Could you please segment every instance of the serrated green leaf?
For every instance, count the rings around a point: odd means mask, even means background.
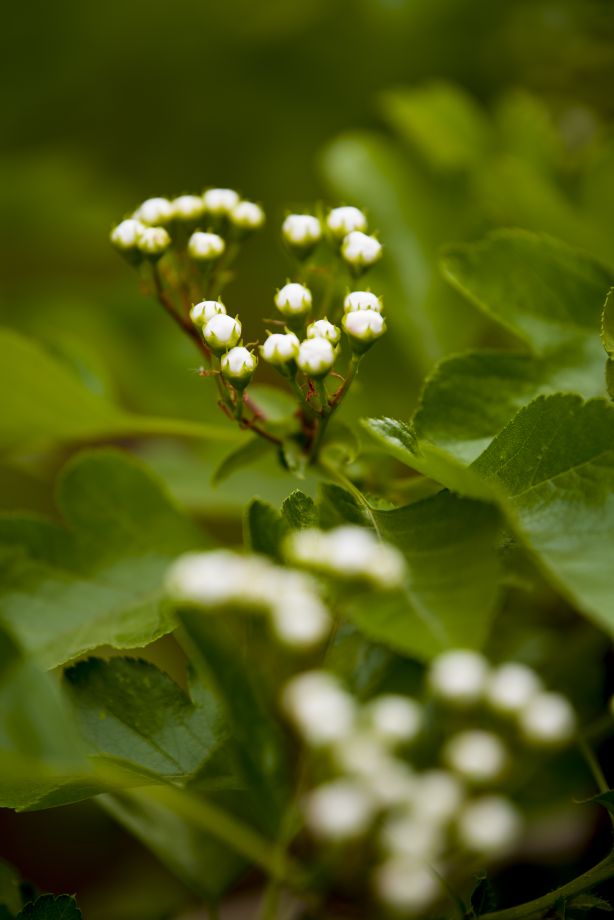
[[[64,679],[67,695],[74,707],[77,725],[91,754],[116,761],[128,769],[147,772],[167,779],[184,780],[200,768],[217,747],[220,729],[217,706],[211,694],[202,687],[193,686],[192,699],[180,689],[175,682],[151,663],[143,660],[117,657],[107,660],[91,658],[65,670]]]
[[[319,522],[318,511],[315,502],[301,490],[294,490],[284,501],[282,505],[282,514],[290,529],[301,529],[313,527],[317,527]]]
[[[273,444],[257,436],[249,438],[246,441],[223,458],[215,470],[212,479],[212,484],[217,486],[226,480],[234,473],[258,461],[275,448]]]
[[[26,905],[17,916],[16,920],[82,920],[82,913],[78,908],[75,900],[72,896],[66,895],[56,896],[51,894],[47,894]]]
[[[601,626],[614,630],[614,597],[611,586],[612,548],[614,541],[614,407],[603,400],[582,401],[579,397],[561,395],[540,398],[521,411],[472,466],[472,470],[504,492],[513,510],[512,526],[535,555],[557,588]]]
[[[495,506],[458,497],[446,491],[435,496],[392,511],[371,511],[380,537],[401,549],[408,562],[409,580],[406,594],[395,593],[377,598],[363,596],[350,607],[350,618],[369,637],[404,652],[429,658],[443,649],[458,646],[483,647],[497,601],[500,573],[496,544],[501,519]]]
[[[104,643],[123,648],[146,644],[171,629],[169,615],[161,605],[161,582],[170,561],[179,553],[205,544],[202,533],[176,509],[144,466],[117,451],[86,452],[67,465],[58,484],[58,504],[66,525],[62,527],[41,518],[7,516],[0,518],[0,551],[6,562],[0,597],[0,617],[42,664],[51,667]]]
[[[450,247],[444,256],[442,263],[444,274],[451,284],[487,315],[515,335],[537,354],[546,355],[564,346],[574,345],[580,335],[594,335],[599,326],[603,301],[612,283],[612,273],[595,260],[554,239],[518,230],[506,230],[493,232],[481,242]]]
[[[252,552],[259,553],[275,558],[279,558],[279,546],[287,529],[285,520],[279,512],[271,505],[258,499],[254,499],[247,508],[245,519],[245,541],[247,546]]]
[[[39,345],[13,330],[0,329],[0,343],[3,359],[0,368],[0,389],[12,396],[4,407],[0,424],[0,452],[24,452],[56,443],[144,435],[167,435],[235,441],[238,433],[230,426],[205,425],[180,419],[167,419],[136,415],[125,411],[90,390],[63,364],[48,353]]]

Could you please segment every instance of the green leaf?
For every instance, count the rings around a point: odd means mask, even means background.
[[[594,910],[599,910],[611,913],[614,908],[610,902],[589,892],[585,892],[569,899],[566,903],[566,908],[570,910],[578,910],[584,912]]]
[[[294,490],[284,501],[282,505],[282,514],[286,521],[290,529],[301,529],[313,527],[317,527],[319,522],[318,511],[314,501],[301,490]]]
[[[458,497],[446,491],[435,496],[392,511],[372,511],[375,524],[382,538],[402,550],[408,562],[409,582],[406,595],[396,593],[378,598],[363,596],[351,607],[350,618],[365,634],[398,650],[427,658],[444,649],[460,645],[481,648],[485,642],[497,601],[500,573],[496,545],[501,517],[494,506]]]
[[[75,710],[77,724],[91,754],[119,761],[122,766],[175,780],[183,780],[199,769],[219,744],[219,723],[217,705],[209,692],[194,683],[191,699],[170,678],[151,663],[143,660],[116,657],[106,660],[91,658],[64,671],[65,688]]]
[[[248,507],[245,518],[245,543],[252,552],[264,554],[275,558],[279,558],[279,546],[287,529],[285,521],[281,514],[272,505],[255,498]]]
[[[601,334],[603,345],[607,353],[610,357],[614,356],[614,289],[611,289],[607,295],[603,309],[601,323]]]
[[[82,920],[82,913],[78,908],[75,899],[68,895],[55,896],[51,894],[47,894],[26,905],[17,916],[16,920]]]
[[[101,796],[99,800],[104,809],[127,830],[147,847],[191,889],[206,900],[215,902],[245,866],[245,861],[216,837],[186,820],[164,803],[152,800],[145,790],[134,790],[128,793]]]
[[[258,461],[264,456],[272,451],[274,445],[260,437],[254,436],[227,455],[215,469],[212,479],[212,484],[217,486],[227,479],[234,473]]]
[[[51,667],[105,643],[121,648],[145,645],[172,629],[170,614],[161,606],[161,584],[169,563],[178,553],[204,545],[203,535],[171,503],[158,484],[141,464],[116,451],[85,452],[67,465],[58,484],[58,504],[66,526],[60,526],[41,518],[10,516],[0,518],[0,553],[6,560],[6,570],[0,592],[0,617],[42,664]]]
[[[485,116],[471,96],[455,85],[442,82],[435,82],[415,88],[387,91],[381,98],[381,106],[384,116],[410,145],[418,150],[430,166],[440,171],[455,171],[476,167],[482,162],[489,146],[490,129]]]
[[[574,345],[580,335],[595,335],[598,329],[603,301],[612,283],[612,273],[593,259],[554,239],[518,230],[504,230],[490,234],[482,242],[456,246],[448,249],[443,259],[443,272],[450,283],[487,315],[516,336],[537,354],[546,355],[563,346]]]
[[[582,401],[578,396],[561,395],[539,398],[520,412],[473,465],[472,470],[504,492],[512,510],[510,517],[514,529],[536,556],[556,587],[578,607],[602,626],[614,631],[614,598],[611,581],[614,534],[614,407],[603,400]]]
[[[166,419],[136,415],[119,408],[90,390],[67,367],[44,350],[41,346],[12,330],[0,329],[0,350],[4,357],[0,365],[0,390],[12,396],[4,407],[0,424],[0,452],[28,452],[54,443],[144,435],[167,435],[235,441],[238,433],[230,426],[205,425],[180,419]]]

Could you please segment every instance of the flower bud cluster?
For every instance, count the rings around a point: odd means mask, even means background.
[[[298,530],[290,534],[283,543],[285,556],[291,564],[333,577],[367,582],[380,589],[392,589],[403,585],[406,578],[406,566],[404,557],[394,546],[380,542],[370,530],[356,526],[342,526],[329,531],[323,531],[313,528]]]
[[[572,706],[563,695],[545,690],[539,677],[531,668],[516,662],[507,662],[493,668],[482,654],[469,650],[454,650],[441,655],[433,662],[429,676],[430,689],[438,699],[456,707],[481,705],[510,722],[528,744],[547,747],[565,745],[573,739],[576,728],[576,717]],[[484,760],[488,759],[483,749]]]
[[[284,712],[304,742],[316,750],[328,765],[329,779],[317,785],[304,797],[303,808],[307,829],[320,844],[333,848],[366,839],[376,848],[377,862],[370,881],[376,898],[388,908],[412,914],[432,907],[445,896],[441,881],[454,863],[456,854],[467,851],[487,860],[502,856],[516,844],[522,823],[517,809],[506,796],[491,791],[483,792],[459,770],[441,767],[438,763],[417,768],[411,751],[424,745],[429,726],[426,711],[417,700],[398,694],[384,694],[360,705],[330,672],[310,671],[298,674],[283,689],[281,701]]]
[[[329,634],[332,625],[330,615],[321,598],[317,582],[304,574],[274,565],[265,556],[245,555],[225,550],[218,551],[189,553],[180,557],[169,570],[166,581],[167,594],[175,603],[193,605],[205,609],[216,610],[227,607],[262,613],[268,616],[272,630],[280,642],[294,649],[309,649],[322,643]]]
[[[367,234],[368,224],[366,215],[354,206],[341,206],[329,211],[325,219],[325,226],[330,240],[353,273],[360,274],[372,266],[382,257],[382,245],[375,237]],[[310,214],[289,214],[285,219],[282,226],[282,235],[287,245],[299,258],[303,259],[310,255],[324,236],[322,222],[317,216]]]

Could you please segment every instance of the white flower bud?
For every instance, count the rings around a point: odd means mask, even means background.
[[[204,327],[203,332],[203,336],[206,342],[214,352],[219,353],[223,352],[237,344],[241,337],[242,327],[238,319],[229,316],[225,314],[219,313],[211,318]]]
[[[200,196],[192,195],[183,195],[173,200],[172,206],[174,217],[179,220],[188,221],[192,221],[196,220],[203,215],[205,209],[203,201]]]
[[[299,368],[303,373],[316,379],[326,376],[331,370],[336,358],[335,351],[332,345],[327,339],[321,338],[307,339],[300,343],[297,360],[297,364]]]
[[[442,895],[442,885],[430,868],[405,857],[396,857],[386,861],[377,868],[374,875],[374,889],[379,900],[388,908],[406,914],[419,915],[432,906]]]
[[[379,770],[364,778],[369,790],[381,808],[386,808],[411,805],[416,789],[416,777],[409,767],[398,760],[390,758]]]
[[[469,730],[458,734],[451,738],[444,747],[443,755],[449,767],[468,780],[477,783],[487,782],[500,777],[507,763],[508,758],[505,746],[497,736],[489,732],[478,730]]]
[[[239,203],[240,197],[237,192],[231,189],[212,188],[205,191],[202,197],[203,206],[206,211],[216,217],[223,216],[229,216],[233,210]]]
[[[574,711],[567,699],[558,693],[548,693],[544,692],[533,697],[521,712],[519,719],[521,729],[527,741],[543,746],[564,744],[572,739],[576,726],[576,719]]]
[[[364,213],[357,208],[352,206],[345,206],[333,209],[329,212],[326,220],[328,228],[336,238],[342,239],[353,231],[366,231],[367,227],[367,219]]]
[[[460,842],[468,849],[491,857],[502,856],[512,848],[517,841],[521,831],[521,819],[515,807],[506,799],[500,796],[491,795],[478,798],[467,803],[458,817],[457,830]]]
[[[401,812],[391,816],[386,820],[381,830],[380,840],[383,847],[391,856],[400,856],[423,862],[429,862],[441,855],[445,842],[445,836],[441,826],[427,821],[421,820]]]
[[[196,231],[190,237],[187,248],[191,258],[198,261],[210,261],[219,258],[223,253],[225,249],[225,242],[222,237],[214,233],[208,232]]]
[[[348,737],[351,733],[355,723],[356,714],[354,701],[339,685],[333,676],[323,671],[308,671],[300,674],[289,682],[284,689],[281,702],[287,714],[305,740],[313,746],[324,746],[338,742]]]
[[[542,688],[541,682],[533,670],[525,665],[513,662],[509,662],[497,667],[492,673],[487,683],[485,696],[488,703],[495,711],[505,715],[514,715],[519,713]]]
[[[290,534],[283,545],[289,559],[299,565],[329,574],[354,579],[365,579],[382,588],[393,588],[403,584],[406,576],[406,567],[404,557],[395,547],[382,543],[365,527],[345,526],[326,532],[308,528]]]
[[[467,650],[453,650],[444,653],[437,657],[432,663],[429,676],[430,685],[434,693],[439,697],[449,702],[460,705],[466,705],[475,703],[483,696],[489,672],[488,664],[485,658],[479,653]]]
[[[138,249],[145,255],[151,258],[158,258],[162,256],[171,245],[171,239],[167,231],[161,227],[145,227],[141,233],[137,243]]]
[[[289,332],[284,334],[280,333],[276,333],[269,335],[260,349],[261,356],[269,363],[276,366],[283,366],[295,361],[298,356],[300,343],[298,337],[293,333]]]
[[[306,333],[307,339],[319,338],[323,338],[327,340],[335,347],[339,342],[341,333],[339,328],[330,322],[325,318],[314,321],[307,326]]]
[[[332,754],[335,765],[342,771],[367,780],[377,775],[391,763],[395,763],[377,737],[367,731],[357,731],[334,747]]]
[[[351,231],[344,239],[341,246],[341,253],[344,260],[355,269],[360,270],[364,270],[376,263],[381,258],[382,252],[382,244],[376,239],[360,231]]]
[[[245,200],[241,200],[235,205],[230,213],[230,219],[233,225],[238,228],[245,231],[253,231],[258,229],[264,225],[265,219],[265,215],[263,209],[257,204],[253,202]]]
[[[138,245],[143,232],[146,228],[139,220],[133,219],[126,219],[116,226],[111,233],[110,237],[112,245],[121,251],[127,251],[136,249]]]
[[[246,348],[242,346],[235,346],[222,356],[220,363],[222,375],[234,385],[239,388],[242,388],[248,384],[252,377],[257,365],[257,358]]]
[[[387,694],[372,700],[365,709],[365,714],[369,725],[376,735],[384,741],[393,745],[411,741],[417,736],[423,726],[423,717],[422,708],[416,701],[397,694]]]
[[[320,221],[315,216],[307,215],[292,214],[287,216],[282,225],[282,234],[287,244],[297,250],[309,251],[314,248],[321,238],[322,232]]]
[[[366,790],[359,784],[350,780],[336,780],[320,786],[310,793],[305,802],[305,811],[306,823],[314,835],[324,840],[338,842],[358,837],[366,833],[374,815],[374,803]]]
[[[271,621],[273,629],[279,640],[290,647],[301,649],[311,648],[321,643],[330,633],[332,626],[332,622],[328,612],[317,596],[299,592],[283,595],[273,606],[271,612]]]
[[[432,769],[419,774],[416,779],[413,804],[416,816],[421,820],[444,824],[449,822],[460,808],[464,798],[464,790],[460,781],[452,774],[447,771],[438,769]]]
[[[221,301],[210,300],[200,302],[192,306],[190,313],[190,318],[194,324],[202,327],[214,316],[218,314],[226,314],[226,308]]]
[[[168,199],[161,197],[155,197],[146,200],[141,204],[135,213],[136,218],[149,226],[157,226],[165,224],[172,220],[174,213],[173,205]]]
[[[291,317],[298,317],[306,315],[311,310],[312,304],[312,295],[310,290],[306,287],[298,283],[288,283],[278,291],[275,297],[275,303],[278,309],[283,315]]]
[[[169,570],[166,581],[166,588],[171,598],[176,601],[194,603],[204,607],[212,607],[236,601],[246,606],[261,605],[263,600],[253,590],[254,583],[261,577],[265,577],[270,581],[275,568],[265,559],[254,556],[247,557],[224,550],[187,553],[180,557]]]
[[[347,313],[360,310],[373,310],[381,314],[383,307],[382,300],[370,291],[354,291],[347,294],[344,300],[344,312]]]
[[[380,313],[370,310],[356,310],[345,314],[342,319],[342,327],[350,340],[353,350],[360,354],[367,350],[376,340],[386,333],[386,324]]]

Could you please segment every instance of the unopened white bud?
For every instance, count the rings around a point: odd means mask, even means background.
[[[454,704],[465,705],[475,703],[483,696],[489,672],[488,664],[484,656],[476,652],[467,650],[454,650],[441,654],[432,663],[429,676],[430,685],[434,693],[439,697]]]
[[[288,283],[278,291],[275,297],[275,303],[278,309],[283,315],[291,317],[297,317],[306,315],[311,310],[312,304],[312,295],[310,290],[302,284],[296,283]]]
[[[513,662],[501,664],[493,671],[487,683],[485,695],[487,703],[496,711],[506,715],[516,715],[542,690],[542,684],[535,672],[525,665]]]
[[[347,313],[360,310],[373,310],[379,313],[383,311],[383,306],[381,298],[369,291],[354,291],[347,294],[344,300],[344,312]]]
[[[307,742],[315,746],[324,746],[342,741],[350,735],[355,723],[356,713],[354,701],[340,686],[333,676],[323,671],[308,671],[300,674],[289,682],[284,689],[282,696],[282,703],[287,714]]]
[[[161,227],[145,227],[140,235],[137,244],[138,249],[145,255],[151,258],[158,258],[162,256],[171,245],[171,239],[167,231]]]
[[[391,758],[375,772],[364,778],[370,792],[382,808],[399,807],[406,807],[412,803],[416,788],[416,777],[409,767],[397,759]]]
[[[321,786],[312,791],[307,798],[305,804],[306,823],[313,834],[321,839],[332,842],[338,842],[359,837],[367,832],[374,814],[374,803],[366,790],[359,784],[350,780],[336,780]]]
[[[321,238],[322,232],[320,221],[315,216],[307,215],[292,214],[287,216],[282,225],[282,234],[287,244],[294,249],[298,251],[308,252],[314,248]]]
[[[168,199],[161,197],[155,197],[146,200],[141,204],[135,213],[136,218],[149,226],[157,226],[165,224],[172,220],[174,213],[173,205]]]
[[[257,359],[255,355],[246,348],[242,346],[235,346],[222,356],[220,362],[221,372],[224,377],[237,387],[241,388],[247,385],[252,377],[257,365]]]
[[[284,334],[280,333],[274,333],[269,335],[260,349],[261,356],[270,364],[280,367],[295,361],[298,356],[300,343],[298,337],[293,333],[289,332]]]
[[[356,270],[365,270],[374,264],[381,258],[382,252],[382,245],[376,238],[368,235],[360,231],[352,231],[344,239],[341,246],[341,253],[344,260]]]
[[[442,896],[442,887],[434,873],[426,866],[406,857],[396,857],[386,861],[377,868],[374,875],[374,887],[377,898],[387,907],[405,914],[418,915],[432,906]]]
[[[327,340],[335,347],[339,342],[341,334],[340,329],[325,318],[314,321],[307,326],[306,333],[307,339],[318,338],[323,338]]]
[[[342,771],[367,780],[378,775],[391,763],[395,763],[379,739],[373,733],[359,730],[336,746],[332,753],[335,765]]]
[[[230,213],[230,219],[233,225],[238,228],[245,231],[253,231],[258,229],[264,225],[265,219],[265,215],[263,210],[258,204],[245,200],[241,200],[235,205]]]
[[[406,576],[406,567],[404,557],[395,547],[382,543],[366,528],[345,526],[326,532],[308,528],[290,534],[283,545],[290,560],[305,567],[346,578],[367,580],[382,588],[394,588],[403,584]]]
[[[378,339],[386,333],[386,324],[381,314],[373,310],[356,310],[345,314],[342,319],[342,326],[351,343],[353,350],[359,354],[363,353]]]
[[[574,734],[576,726],[576,718],[573,708],[566,698],[557,693],[548,693],[544,692],[533,697],[521,712],[519,718],[521,729],[527,741],[543,746],[564,744],[571,740]]]
[[[239,203],[240,197],[237,192],[231,189],[213,188],[205,191],[202,197],[203,206],[206,211],[214,216],[229,216],[233,210]]]
[[[505,746],[497,736],[490,732],[478,730],[469,730],[458,734],[451,738],[444,747],[443,755],[449,767],[471,782],[479,783],[488,782],[500,777],[507,763],[508,758]]]
[[[342,239],[353,231],[366,231],[367,227],[367,219],[364,213],[357,208],[352,206],[344,206],[333,209],[328,213],[326,221],[329,229],[336,238]]]
[[[203,336],[206,342],[214,352],[219,353],[223,352],[237,344],[241,337],[242,327],[238,319],[229,316],[225,314],[219,313],[211,318],[204,327],[203,332]]]
[[[200,302],[192,306],[190,313],[190,317],[193,323],[199,326],[203,327],[214,315],[226,313],[226,308],[221,301],[210,300]]]
[[[468,849],[491,857],[502,856],[512,848],[517,841],[521,830],[521,819],[515,807],[506,799],[500,796],[491,795],[475,799],[467,803],[458,817],[457,830],[460,842]]]
[[[193,603],[205,607],[213,607],[235,601],[251,606],[254,600],[252,589],[255,580],[261,575],[271,577],[270,573],[273,569],[268,560],[254,556],[246,557],[224,550],[205,552],[196,552],[184,554],[171,567],[166,578],[166,588],[171,598],[176,601]]]
[[[411,741],[416,737],[422,728],[423,720],[422,708],[416,701],[397,694],[387,694],[376,698],[370,702],[366,708],[365,713],[369,725],[377,736],[384,741],[393,745]]]
[[[391,856],[401,856],[424,862],[431,861],[440,855],[445,843],[445,836],[441,826],[424,820],[419,820],[403,812],[390,816],[386,821],[381,830],[380,840],[383,847]]]
[[[414,794],[414,808],[416,816],[425,821],[444,824],[450,821],[462,804],[465,795],[463,786],[457,777],[447,771],[438,769],[431,769],[417,775]]]
[[[299,368],[303,373],[316,379],[326,376],[332,368],[335,361],[335,350],[331,343],[327,339],[321,338],[315,338],[313,339],[307,339],[300,343],[297,359],[297,364]]]
[[[138,245],[143,232],[146,228],[144,224],[138,220],[134,219],[126,219],[116,226],[111,233],[110,237],[112,245],[121,251],[127,251],[136,249]]]
[[[330,633],[332,622],[327,610],[316,596],[299,592],[283,595],[273,606],[271,612],[271,621],[273,629],[279,640],[283,643],[293,648],[308,649],[320,644]]]
[[[223,238],[214,233],[208,232],[196,231],[191,236],[188,242],[188,253],[193,260],[202,261],[211,261],[220,257],[223,253],[225,249],[225,242]]]
[[[183,195],[173,200],[172,204],[173,214],[176,219],[186,221],[190,221],[197,220],[204,212],[204,204],[201,196],[191,195]]]

